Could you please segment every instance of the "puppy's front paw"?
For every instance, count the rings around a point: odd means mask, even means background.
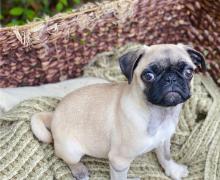
[[[174,180],[181,180],[183,177],[187,177],[189,173],[187,167],[187,166],[179,164],[178,164],[175,162],[171,160],[169,164],[167,166],[165,170],[166,175],[171,177]]]

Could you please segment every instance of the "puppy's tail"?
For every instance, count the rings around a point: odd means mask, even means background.
[[[52,135],[50,131],[49,130],[51,126],[51,122],[53,117],[53,113],[49,112],[41,112],[32,116],[31,121],[31,127],[32,131],[37,138],[41,141],[47,143],[51,143],[52,141]]]

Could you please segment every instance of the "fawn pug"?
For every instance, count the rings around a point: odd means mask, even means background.
[[[53,141],[56,155],[64,160],[69,166],[73,175],[78,179],[88,179],[88,171],[84,165],[80,162],[81,156],[86,155],[101,158],[108,158],[110,163],[110,172],[111,180],[126,180],[129,167],[135,157],[144,153],[155,150],[158,159],[166,174],[173,179],[178,180],[188,175],[187,167],[177,163],[171,158],[170,151],[170,140],[175,131],[182,105],[190,96],[190,90],[191,82],[195,68],[198,66],[205,70],[205,60],[201,53],[191,48],[181,44],[159,44],[161,45],[144,46],[136,50],[128,52],[119,58],[119,62],[122,73],[126,76],[128,82],[120,83],[111,83],[92,85],[78,89],[65,96],[59,104],[54,112],[43,112],[33,115],[31,122],[32,130],[38,139],[44,142],[50,143]]]

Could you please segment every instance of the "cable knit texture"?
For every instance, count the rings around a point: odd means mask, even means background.
[[[220,179],[220,105],[220,91],[216,85],[210,77],[200,75],[194,77],[192,91],[192,98],[185,104],[181,114],[177,130],[172,140],[172,155],[174,159],[180,163],[188,165],[190,174],[186,179],[194,180],[195,179],[216,180]],[[22,102],[0,118],[0,180],[11,179],[62,179],[74,179],[71,174],[66,164],[55,156],[53,146],[47,144],[41,143],[34,137],[30,128],[30,118],[34,113],[44,111],[53,111],[59,101],[59,98],[39,97]],[[97,55],[84,70],[84,76],[92,76],[102,77],[112,81],[124,81],[125,79],[120,71],[117,60],[119,55],[131,48],[136,48],[140,45],[127,45],[127,46]],[[156,158],[154,153],[151,152],[138,157],[133,162],[129,171],[129,177],[141,177],[141,179],[163,180],[170,178],[165,175]],[[109,170],[108,161],[104,159],[98,159],[90,157],[84,157],[82,160],[89,169],[92,180],[102,180],[109,179]]]

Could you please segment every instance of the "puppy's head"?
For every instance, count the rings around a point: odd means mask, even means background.
[[[121,70],[128,80],[128,84],[135,84],[135,86],[139,86],[147,100],[153,104],[161,106],[174,106],[181,103],[185,102],[191,95],[190,91],[190,87],[191,81],[193,77],[194,70],[198,67],[205,71],[206,67],[204,58],[201,53],[191,48],[181,44],[176,45],[170,44],[162,44],[160,45],[144,46],[138,50],[129,52],[120,57],[119,60]]]

